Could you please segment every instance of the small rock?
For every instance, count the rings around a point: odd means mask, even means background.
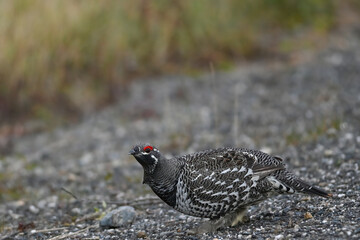
[[[327,186],[328,183],[324,182],[320,182],[318,185],[321,187],[323,187]]]
[[[310,212],[306,212],[304,215],[305,220],[306,219],[310,219],[313,218],[312,214]]]
[[[79,215],[81,212],[80,208],[74,208],[70,211],[74,214],[75,214]]]
[[[284,235],[280,234],[278,235],[276,235],[274,239],[277,240],[279,240],[284,239]]]
[[[346,133],[344,137],[346,140],[352,140],[354,136],[353,135],[352,133]]]
[[[311,197],[310,196],[306,196],[302,198],[301,201],[307,201],[311,200]]]
[[[43,209],[46,207],[47,201],[45,200],[40,200],[37,205],[38,208]]]
[[[333,150],[329,149],[328,149],[324,151],[324,155],[327,157],[329,157],[333,155]]]
[[[145,232],[144,231],[140,231],[137,233],[137,237],[140,238],[146,238],[147,236]]]
[[[69,181],[74,182],[78,180],[78,176],[72,173],[69,173],[67,177]]]
[[[338,194],[337,197],[342,198],[343,198],[347,195],[343,194]]]
[[[173,231],[168,231],[164,232],[161,232],[159,235],[162,239],[166,236],[174,234],[173,233]],[[177,232],[181,232],[180,228],[179,230],[178,228]]]
[[[14,213],[12,210],[9,210],[8,213],[13,219],[20,219],[18,218],[22,217],[22,215]]]
[[[135,209],[133,207],[129,206],[123,206],[113,210],[104,216],[100,221],[100,227],[107,228],[115,228],[130,225],[133,221],[136,215]]]
[[[331,136],[336,136],[337,130],[335,128],[331,128],[329,129],[328,129],[326,133]]]
[[[35,213],[33,214],[38,214],[39,213],[39,209],[33,205],[30,205],[29,208],[30,212]]]
[[[25,202],[22,200],[17,200],[19,201],[15,201],[8,204],[12,207],[16,207],[14,208],[20,207],[25,205]]]
[[[48,207],[51,208],[56,208],[57,204],[56,202],[50,202],[49,204],[48,202]]]
[[[58,197],[56,196],[52,196],[48,199],[48,204],[46,205],[50,208],[56,208],[57,206],[58,201]]]
[[[264,147],[260,149],[262,150],[260,151],[267,153],[267,154],[271,154],[272,153],[272,149],[269,147]]]
[[[294,228],[294,232],[298,232],[300,228],[299,225],[295,225]]]

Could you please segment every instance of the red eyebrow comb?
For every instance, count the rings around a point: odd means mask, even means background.
[[[144,146],[144,151],[150,150],[151,152],[153,149],[153,147],[151,146],[146,146],[145,148]]]

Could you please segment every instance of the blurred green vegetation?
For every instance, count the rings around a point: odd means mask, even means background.
[[[265,54],[292,49],[292,41],[288,37],[293,35],[295,46],[298,32],[324,35],[335,26],[338,2],[334,0],[242,0],[196,0],[150,1],[142,0],[120,1],[76,0],[72,1],[52,0],[14,0],[10,1],[0,0],[0,124],[37,118],[54,123],[76,118],[111,103],[125,93],[127,83],[132,79],[139,76],[207,70],[210,62],[216,67],[230,68],[234,60],[255,58]],[[348,0],[340,3],[357,2]]]
[[[314,123],[314,125],[306,130],[301,132],[293,130],[285,136],[286,142],[288,144],[293,145],[297,145],[300,143],[307,143],[316,141],[320,137],[326,135],[324,134],[328,134],[328,137],[332,137],[332,132],[336,132],[340,130],[340,126],[343,121],[343,119],[337,117],[333,117],[335,118],[322,120],[319,122]]]

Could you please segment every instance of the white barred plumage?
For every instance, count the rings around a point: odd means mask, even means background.
[[[158,149],[148,144],[141,144],[134,147],[130,152],[144,168],[144,183],[148,184],[157,195],[169,205],[179,211],[189,215],[211,219],[211,224],[204,224],[201,231],[212,231],[227,225],[234,225],[243,218],[248,206],[255,204],[273,195],[281,193],[290,193],[299,192],[327,197],[332,196],[323,190],[306,183],[287,170],[281,158],[269,155],[260,151],[241,148],[224,148],[208,150],[169,159],[165,158]]]

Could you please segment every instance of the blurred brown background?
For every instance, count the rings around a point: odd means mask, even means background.
[[[245,61],[273,60],[289,62],[298,61],[303,53],[315,51],[324,46],[330,34],[337,30],[358,24],[360,11],[359,1],[353,0],[338,1],[320,0],[316,1],[308,0],[299,1],[293,0],[252,0],[238,1],[234,0],[212,1],[199,0],[151,1],[142,0],[126,1],[60,1],[22,0],[6,1],[2,0],[0,6],[0,137],[46,129],[78,120],[88,114],[121,99],[125,94],[129,82],[136,78],[144,76],[158,76],[162,74],[183,74],[192,75],[210,71],[210,65],[214,66],[215,70],[228,70]]]

